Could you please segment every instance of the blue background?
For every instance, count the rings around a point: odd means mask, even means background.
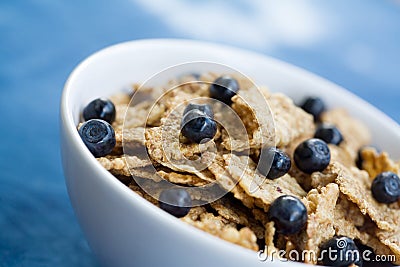
[[[1,0],[0,5],[0,112],[2,120],[0,138],[0,266],[97,266],[77,223],[70,205],[64,183],[60,160],[58,115],[60,98],[63,85],[72,69],[83,59],[92,53],[106,46],[124,41],[143,38],[191,38],[218,42],[255,50],[278,58],[312,71],[349,89],[381,109],[395,120],[400,121],[399,101],[400,93],[400,1],[388,1],[343,0],[335,1],[283,1],[275,4],[270,1],[165,1],[125,0],[58,1],[50,0]]]

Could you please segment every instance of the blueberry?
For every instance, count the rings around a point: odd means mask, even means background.
[[[171,189],[167,189],[161,192],[159,198],[159,207],[169,213],[179,218],[187,215],[191,208],[192,200],[190,195],[185,189],[177,188],[173,188]]]
[[[217,129],[217,124],[213,119],[209,117],[203,112],[196,109],[194,109],[189,111],[183,116],[181,124],[181,131],[183,135],[192,142],[198,143],[202,143],[206,142],[210,140],[215,136]]]
[[[79,129],[79,133],[83,141],[92,154],[96,157],[102,157],[108,154],[112,151],[116,144],[115,133],[112,127],[108,122],[101,120],[96,119],[92,119],[84,123]]]
[[[329,165],[331,157],[329,147],[324,141],[319,139],[314,138],[305,141],[298,146],[295,150],[294,155],[294,160],[297,167],[302,171],[308,174],[318,171],[322,171]]]
[[[338,128],[332,125],[326,124],[323,124],[319,125],[315,133],[315,138],[318,138],[324,141],[329,144],[339,145],[343,140],[343,137],[341,133]]]
[[[276,179],[286,174],[290,170],[291,166],[291,160],[289,156],[284,152],[274,147],[267,147],[269,148],[264,148],[261,154],[259,162],[257,166],[259,172],[263,175],[270,179]]]
[[[115,119],[116,113],[115,107],[114,105],[110,100],[102,98],[98,98],[89,103],[84,109],[83,112],[83,117],[85,121],[92,119],[100,119],[105,121],[111,124]]]
[[[362,256],[359,251],[355,243],[351,238],[345,237],[334,237],[328,241],[321,246],[321,252],[322,264],[328,266],[339,266],[343,267],[352,265],[353,263],[359,265],[357,266],[362,266]]]
[[[376,258],[376,254],[372,248],[368,246],[361,243],[362,242],[356,239],[354,241],[362,257],[360,257],[360,261],[358,263],[356,260],[355,264],[358,266],[364,266],[375,267],[378,266],[374,264],[374,259]],[[383,262],[383,261],[379,263],[379,266],[384,267],[384,266],[388,266],[388,262]],[[389,264],[389,266],[394,266],[390,264]]]
[[[233,78],[229,76],[225,75],[218,78],[211,84],[209,89],[210,95],[210,97],[218,100],[226,104],[230,105],[232,102],[231,98],[237,93],[239,89],[239,85],[236,79]]]
[[[205,113],[208,117],[213,118],[214,118],[214,114],[212,109],[210,105],[206,104],[197,104],[189,103],[185,109],[183,113],[184,116],[188,111],[195,109],[199,110]]]
[[[326,110],[325,105],[325,104],[321,98],[315,97],[310,97],[306,99],[301,106],[302,109],[313,116],[315,121],[319,121],[320,119],[321,114]]]
[[[371,189],[374,197],[378,202],[383,203],[391,203],[395,202],[400,199],[400,180],[399,176],[392,172],[383,172],[376,177],[372,183]]]
[[[276,199],[271,205],[268,211],[268,217],[270,221],[274,221],[276,228],[278,233],[282,234],[287,235],[295,234],[301,231],[305,225],[307,221],[307,210],[305,206],[298,198],[289,195],[285,195]]]

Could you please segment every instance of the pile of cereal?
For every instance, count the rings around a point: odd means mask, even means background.
[[[394,162],[388,154],[370,146],[370,136],[366,127],[342,109],[327,110],[323,101],[317,97],[309,97],[299,107],[288,97],[279,93],[271,93],[264,87],[256,88],[253,83],[241,77],[206,73],[201,75],[188,75],[172,80],[164,87],[142,88],[136,84],[131,93],[118,93],[108,99],[96,99],[86,106],[82,114],[85,122],[79,125],[78,129],[83,141],[101,165],[135,192],[154,204],[187,223],[225,240],[255,251],[263,250],[270,255],[279,251],[286,251],[279,256],[289,258],[292,251],[304,253],[301,262],[334,266],[362,266],[361,257],[337,257],[333,259],[323,252],[334,250],[341,256],[350,251],[372,251],[373,255],[393,255],[387,260],[400,264],[400,162]],[[194,190],[209,185],[227,191],[216,199],[201,190]],[[239,127],[226,127],[236,117],[243,123],[245,135],[239,133]],[[162,97],[156,101],[146,97],[158,92]],[[188,162],[196,162],[205,167],[199,169]],[[207,102],[206,98],[218,100],[213,106]],[[256,94],[255,89],[262,94],[268,105]],[[200,97],[204,102],[191,101]],[[143,188],[147,187],[152,189],[151,194]],[[180,187],[168,187],[171,183]],[[224,128],[219,122],[225,121]],[[130,102],[133,95],[135,100]]]

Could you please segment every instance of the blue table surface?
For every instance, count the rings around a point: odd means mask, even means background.
[[[307,69],[342,85],[381,109],[396,121],[400,121],[399,101],[400,93],[400,1],[368,1],[362,0],[344,1],[258,1],[200,1],[92,0],[88,1],[18,0],[1,0],[0,6],[0,113],[4,119],[0,133],[0,266],[94,266],[98,265],[88,246],[76,220],[67,195],[60,161],[58,116],[60,98],[63,85],[72,69],[85,57],[106,46],[124,41],[145,38],[187,38],[212,41],[250,49],[281,59]]]

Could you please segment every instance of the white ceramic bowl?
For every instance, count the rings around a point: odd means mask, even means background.
[[[118,181],[99,164],[86,148],[76,130],[81,110],[88,101],[101,96],[111,95],[130,83],[143,81],[158,72],[173,65],[193,61],[211,61],[231,66],[254,79],[258,85],[267,85],[273,91],[282,92],[299,101],[304,95],[318,95],[323,97],[329,107],[341,106],[347,108],[353,115],[366,123],[373,135],[374,142],[398,159],[400,152],[397,147],[400,142],[400,127],[388,117],[370,105],[337,85],[298,68],[263,55],[226,46],[187,40],[169,40],[157,39],[135,41],[120,44],[101,50],[83,61],[71,74],[65,86],[61,103],[61,142],[63,165],[66,181],[70,198],[80,224],[93,251],[103,265],[110,266],[231,266],[303,266],[297,263],[259,262],[256,253],[221,240],[185,224],[144,200]]]

